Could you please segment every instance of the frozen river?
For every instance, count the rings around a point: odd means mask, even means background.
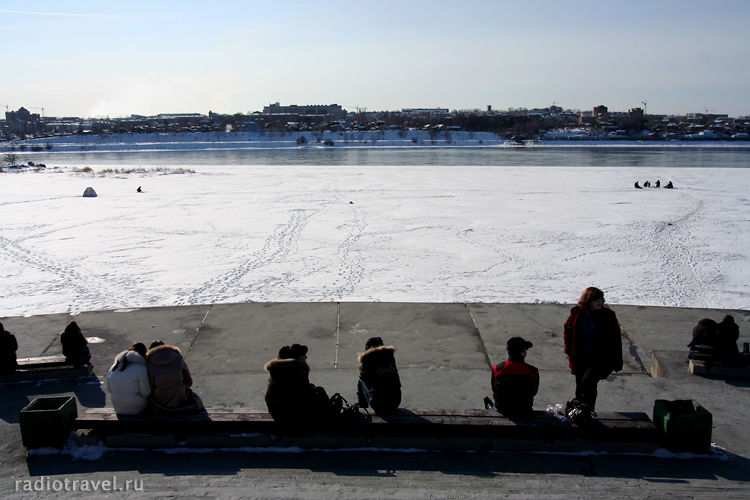
[[[585,286],[602,287],[609,303],[750,309],[750,172],[747,151],[680,150],[643,152],[598,150],[565,152],[509,152],[530,159],[510,167],[483,150],[345,152],[346,162],[319,156],[305,164],[289,160],[300,152],[266,152],[265,165],[244,159],[228,161],[225,152],[64,154],[45,157],[47,172],[3,173],[0,206],[1,316],[86,310],[257,301],[575,302]],[[673,181],[677,189],[633,189],[634,181]],[[162,167],[162,171],[101,174],[102,169]],[[89,185],[100,195],[94,199],[80,196]],[[85,164],[94,174],[74,171]],[[168,173],[179,166],[194,172]]]

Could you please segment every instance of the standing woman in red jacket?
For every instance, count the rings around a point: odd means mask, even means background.
[[[594,409],[597,396],[597,385],[599,381],[607,378],[612,371],[619,372],[623,365],[620,329],[615,313],[604,304],[604,294],[599,288],[589,287],[582,294],[577,305],[571,309],[571,313],[564,326],[564,334],[565,352],[568,356],[571,372],[576,378],[576,399]]]

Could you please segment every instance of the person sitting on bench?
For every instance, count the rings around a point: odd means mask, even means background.
[[[316,386],[309,382],[310,367],[307,362],[308,347],[300,344],[292,344],[280,348],[277,357],[266,363],[264,368],[270,375],[265,399],[269,412],[275,421],[290,423],[330,421],[340,413],[340,407],[336,408],[329,404],[329,398],[324,388]]]
[[[16,354],[18,347],[17,341],[15,336],[3,327],[2,323],[0,323],[0,374],[4,374],[13,373],[18,367]]]
[[[380,337],[372,337],[366,343],[364,352],[358,356],[358,361],[362,364],[359,368],[360,374],[357,393],[359,407],[364,408],[371,407],[377,414],[394,412],[399,406],[401,401],[401,383],[394,356],[395,346],[385,346]]]
[[[147,352],[146,347],[143,343],[135,343],[129,349],[118,354],[113,365],[107,374],[107,389],[111,396],[111,401],[116,414],[138,414],[147,408],[151,391],[146,360],[145,356]]]
[[[539,383],[539,372],[537,368],[525,362],[527,350],[534,345],[520,337],[513,337],[507,341],[508,360],[494,366],[492,372],[492,388],[496,409],[504,415],[519,415],[533,411],[533,400],[538,391]]]
[[[152,392],[151,401],[154,410],[171,413],[190,413],[204,411],[204,406],[200,397],[191,390],[192,382],[192,377],[179,348],[169,345],[163,344],[150,349],[146,354],[146,358],[150,384]]]
[[[700,318],[697,322],[692,331],[692,339],[688,346],[691,350],[707,350],[712,352],[717,348],[719,341],[718,325],[715,321],[709,318]]]
[[[709,318],[703,318],[697,321],[692,333],[692,339],[688,346],[691,350],[698,351],[719,356],[727,356],[738,355],[739,351],[736,343],[739,336],[739,328],[732,315],[726,315],[718,325],[715,321]]]
[[[62,346],[63,355],[65,356],[65,362],[76,365],[82,365],[87,364],[90,360],[91,356],[87,341],[84,337],[80,328],[75,321],[71,321],[66,327],[60,338]]]
[[[719,337],[719,351],[724,355],[739,355],[740,353],[737,345],[737,341],[739,338],[739,326],[736,324],[732,315],[725,315],[721,322],[717,326]]]

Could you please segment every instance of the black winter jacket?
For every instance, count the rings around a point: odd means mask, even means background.
[[[493,397],[497,408],[501,413],[511,415],[531,412],[533,408],[533,400],[538,391],[539,383],[539,372],[537,368],[528,364],[522,360],[511,357],[512,358],[493,367],[492,380]]]

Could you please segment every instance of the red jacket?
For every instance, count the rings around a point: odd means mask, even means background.
[[[594,353],[593,357],[585,352],[583,345],[583,335],[579,330],[579,324],[584,315],[585,311],[578,306],[571,308],[571,313],[564,326],[564,336],[565,352],[568,356],[571,373],[576,374],[578,369],[595,365],[613,371],[620,371],[623,365],[622,354],[622,346],[620,326],[614,313],[611,309],[604,307],[598,311],[593,311],[588,315],[596,326],[593,339],[594,343]]]
[[[503,414],[519,414],[532,411],[534,397],[537,393],[539,385],[539,373],[537,368],[521,360],[507,360],[493,367],[492,382],[493,395],[497,409]]]

